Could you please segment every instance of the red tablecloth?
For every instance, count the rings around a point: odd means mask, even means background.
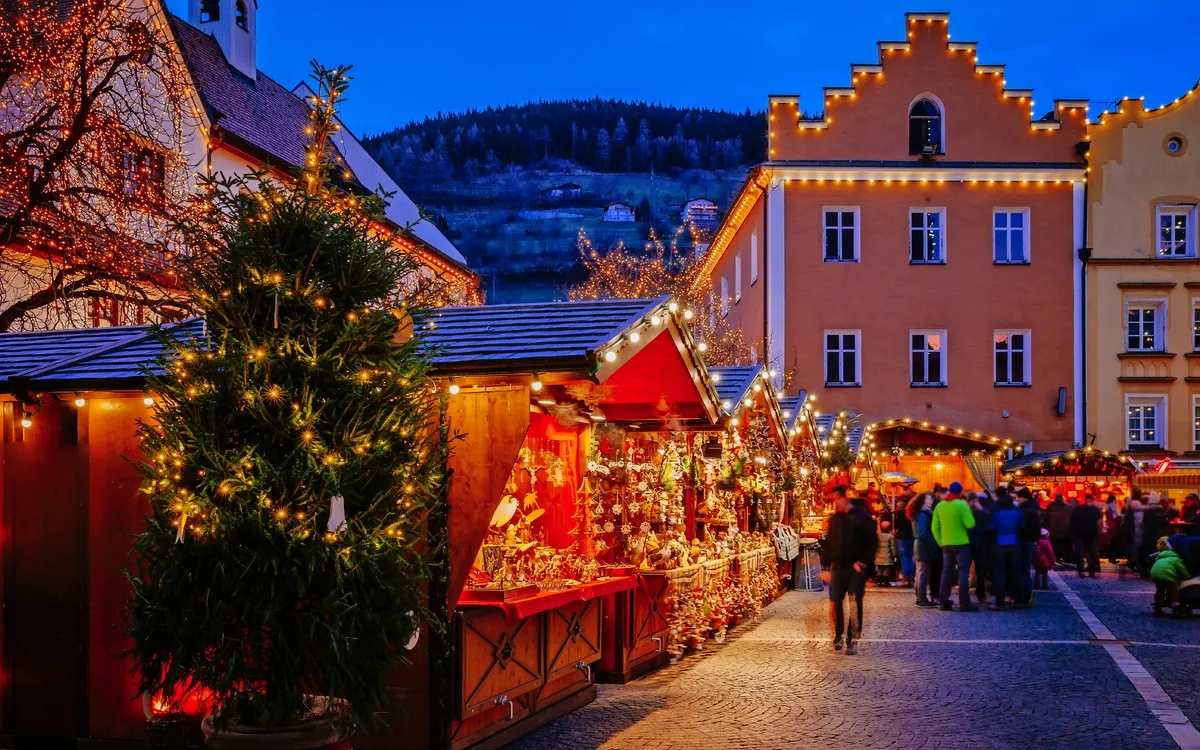
[[[596,598],[635,588],[638,580],[636,576],[628,576],[603,579],[570,587],[562,590],[540,593],[530,597],[509,602],[489,601],[474,597],[470,589],[464,590],[457,604],[457,608],[472,607],[494,607],[504,610],[506,622],[512,624],[529,617],[573,602],[586,601]]]

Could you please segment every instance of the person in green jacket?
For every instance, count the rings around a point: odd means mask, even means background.
[[[962,496],[963,486],[958,482],[953,482],[949,488],[949,494],[933,511],[932,532],[943,553],[943,567],[940,585],[941,610],[952,611],[951,592],[955,566],[958,570],[960,612],[976,612],[980,608],[971,602],[969,580],[971,557],[968,531],[976,525],[971,507]]]
[[[1157,543],[1158,553],[1150,572],[1150,576],[1155,585],[1154,612],[1156,616],[1163,614],[1162,608],[1171,606],[1177,601],[1180,582],[1188,580],[1191,574],[1183,558],[1169,546],[1168,537],[1161,537]]]

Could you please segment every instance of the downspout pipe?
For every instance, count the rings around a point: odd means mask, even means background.
[[[1091,444],[1089,440],[1088,409],[1088,340],[1087,325],[1088,291],[1087,283],[1088,275],[1088,265],[1093,252],[1090,241],[1089,210],[1091,182],[1085,179],[1082,218],[1084,233],[1084,247],[1076,249],[1080,263],[1081,304],[1078,312],[1080,316],[1082,339],[1080,343],[1081,369],[1081,386],[1082,390],[1080,402],[1082,406],[1081,424],[1082,428],[1080,437],[1083,448]],[[1091,142],[1079,142],[1075,147],[1083,160],[1085,167],[1089,166],[1088,158]]]
[[[770,179],[768,176],[767,186],[757,185],[762,195],[763,208],[762,233],[762,263],[758,264],[756,259],[755,264],[760,268],[762,277],[763,304],[762,323],[762,338],[761,342],[763,362],[767,364],[768,370],[771,366],[769,359],[770,355],[768,338],[769,334],[769,277],[770,271],[769,252],[768,210]]]

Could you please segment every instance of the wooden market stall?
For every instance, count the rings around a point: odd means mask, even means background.
[[[1121,498],[1127,498],[1133,486],[1143,486],[1143,479],[1149,476],[1141,472],[1136,462],[1126,456],[1105,451],[1090,446],[1084,449],[1033,453],[1013,458],[1001,466],[1001,478],[1018,487],[1026,487],[1036,494],[1043,490],[1050,500],[1060,493],[1070,502],[1098,493],[1116,495]]]
[[[119,656],[127,644],[117,626],[129,592],[124,572],[129,566],[130,534],[139,530],[149,505],[137,491],[142,479],[130,459],[137,457],[136,422],[153,417],[153,396],[144,392],[144,369],[160,352],[160,341],[146,325],[0,335],[0,382],[3,440],[0,456],[0,587],[4,605],[0,633],[3,672],[0,681],[0,733],[19,743],[70,742],[72,747],[143,747],[147,720],[128,661]],[[167,328],[174,336],[202,336],[203,323],[195,318]]]
[[[644,649],[662,650],[666,630],[633,603],[642,581],[635,573],[650,540],[668,534],[672,521],[684,515],[676,487],[665,480],[683,460],[660,435],[685,431],[689,425],[713,423],[718,401],[675,304],[665,298],[657,300],[556,303],[444,309],[432,318],[428,338],[435,350],[434,371],[449,392],[450,430],[465,435],[454,447],[450,493],[450,577],[447,599],[453,614],[453,651],[449,725],[451,748],[499,746],[595,698],[593,668],[608,647],[636,660]],[[652,632],[631,627],[639,613]]]
[[[866,439],[871,455],[867,458],[880,473],[900,472],[917,480],[916,491],[932,491],[936,485],[947,486],[958,481],[966,491],[994,490],[1000,477],[1000,466],[1011,457],[1019,456],[1023,449],[1021,444],[1011,438],[986,434],[960,426],[937,424],[908,417],[888,419],[868,426]]]

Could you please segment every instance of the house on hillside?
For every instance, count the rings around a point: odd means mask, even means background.
[[[635,210],[633,206],[627,203],[618,201],[609,204],[605,209],[603,216],[603,220],[607,222],[635,222]]]
[[[577,197],[582,194],[583,187],[573,182],[568,182],[561,184],[546,188],[539,192],[540,195],[551,198]]]
[[[681,222],[693,224],[698,227],[709,228],[716,226],[718,218],[716,203],[706,198],[696,198],[683,203],[680,214]]]

